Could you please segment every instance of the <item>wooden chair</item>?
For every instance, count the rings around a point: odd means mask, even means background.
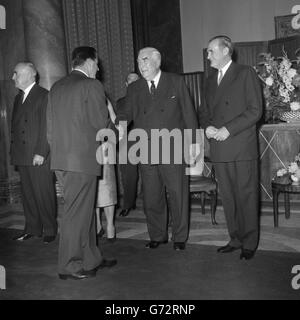
[[[207,177],[200,175],[198,175],[190,176],[190,193],[199,193],[201,198],[201,204],[202,214],[205,214],[205,205],[206,195],[210,196],[211,206],[211,220],[213,225],[217,225],[216,218],[215,220],[215,215],[217,204],[218,190],[217,186],[217,182],[215,178],[214,168],[212,166],[211,170],[210,175]],[[206,162],[210,162],[209,158],[205,157],[204,160]]]

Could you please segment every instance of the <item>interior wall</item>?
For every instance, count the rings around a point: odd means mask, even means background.
[[[232,38],[232,42],[255,41],[263,41],[270,40],[275,38],[275,30],[274,17],[278,16],[291,14],[291,10],[293,6],[300,3],[296,0],[221,0],[180,0],[183,64],[184,72],[203,71],[203,50],[207,45],[208,40],[212,37],[219,34],[225,34]]]

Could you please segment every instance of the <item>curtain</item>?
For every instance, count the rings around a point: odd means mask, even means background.
[[[125,80],[128,73],[134,71],[134,60],[130,0],[63,0],[64,22],[66,35],[68,62],[69,68],[71,68],[71,54],[73,49],[78,46],[91,46],[96,48],[101,62],[100,77],[110,98],[113,103],[126,94]]]

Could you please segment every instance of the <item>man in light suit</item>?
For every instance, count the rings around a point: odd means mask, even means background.
[[[206,135],[210,141],[211,159],[215,168],[225,214],[230,240],[228,244],[217,250],[222,253],[228,253],[241,248],[240,258],[250,259],[254,256],[258,243],[258,149],[257,130],[256,125],[262,114],[262,94],[259,80],[255,71],[252,67],[234,63],[231,58],[233,47],[231,40],[226,36],[218,36],[210,39],[207,51],[211,66],[217,70],[207,79],[205,91],[200,110],[200,124],[205,130]]]
[[[72,54],[72,73],[55,83],[50,91],[47,112],[47,135],[51,152],[51,169],[55,171],[59,183],[63,186],[64,202],[64,211],[61,219],[58,264],[59,279],[70,279],[79,280],[95,276],[98,268],[111,267],[116,264],[116,260],[105,260],[96,244],[96,233],[94,209],[96,190],[97,177],[101,172],[101,168],[96,159],[96,151],[98,147],[96,136],[98,130],[105,128],[108,120],[108,113],[104,89],[101,83],[95,79],[98,68],[98,60],[96,50],[91,47],[77,47]]]
[[[57,233],[56,208],[56,200],[54,178],[54,174],[50,171],[49,146],[46,137],[46,112],[48,91],[36,84],[36,78],[37,72],[33,64],[28,62],[22,62],[17,64],[14,70],[13,77],[16,86],[20,91],[15,100],[12,117],[11,134],[11,163],[17,167],[20,175],[22,200],[25,218],[25,225],[24,232],[20,235],[16,236],[14,240],[21,241],[25,241],[31,238],[43,236],[44,243],[51,243],[55,238]]]
[[[134,129],[142,129],[148,134],[148,148],[151,144],[151,132],[164,129],[171,131],[177,128],[182,134],[185,129],[191,129],[194,133],[198,126],[197,117],[186,86],[182,77],[172,73],[168,73],[160,71],[161,55],[157,49],[148,47],[140,50],[138,57],[138,65],[142,78],[129,85],[126,100],[125,112],[118,114],[117,119],[132,122]],[[140,163],[144,206],[150,240],[146,245],[147,248],[154,249],[160,245],[168,242],[168,224],[166,190],[169,196],[170,210],[172,217],[172,231],[173,249],[178,250],[184,250],[188,236],[189,224],[189,181],[185,171],[186,163],[177,164],[174,160],[174,141],[172,141],[169,150],[162,150],[162,143],[159,144],[161,158],[157,161],[150,161],[152,150],[148,153],[149,157],[147,163]],[[170,164],[164,164],[161,157],[170,152]]]

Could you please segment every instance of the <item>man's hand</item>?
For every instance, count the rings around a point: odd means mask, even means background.
[[[190,147],[190,156],[191,164],[195,164],[197,158],[200,153],[200,145],[198,144],[191,144]]]
[[[44,162],[44,157],[36,154],[35,156],[34,154],[33,161],[33,166],[37,166],[35,165],[39,166],[43,164]]]
[[[214,136],[214,140],[215,139],[218,141],[222,141],[226,140],[229,136],[230,134],[228,130],[227,131],[226,127],[221,127],[223,128],[218,129]]]
[[[119,133],[119,141],[123,139],[125,132],[124,128],[120,125],[115,125],[115,126],[117,129]]]
[[[214,138],[216,133],[217,133],[218,129],[213,126],[210,126],[206,128],[205,133],[208,139],[213,138]]]

